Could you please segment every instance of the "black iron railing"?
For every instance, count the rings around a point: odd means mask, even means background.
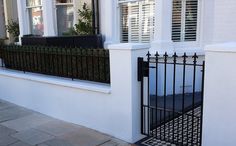
[[[14,46],[2,46],[1,49],[2,66],[9,69],[20,70],[18,71],[37,73],[56,76],[70,78],[73,80],[76,79],[92,81],[104,83],[110,83],[110,74],[109,55],[109,51],[104,49],[90,49],[68,48],[53,47],[37,46],[18,46],[12,45]]]
[[[177,145],[192,146],[194,145],[199,146],[201,145],[203,105],[204,73],[204,60],[199,61],[199,57],[195,54],[192,56],[187,56],[185,53],[178,57],[176,53],[170,56],[166,53],[161,57],[157,52],[155,55],[147,54],[147,59],[142,58],[138,58],[138,80],[141,81],[141,133],[155,139],[172,143]]]

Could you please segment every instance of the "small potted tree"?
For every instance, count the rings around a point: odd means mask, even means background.
[[[18,21],[10,20],[12,21],[8,21],[8,25],[6,25],[6,28],[7,32],[11,34],[13,38],[14,43],[20,42],[19,41],[19,36],[20,34],[19,29],[19,25]]]

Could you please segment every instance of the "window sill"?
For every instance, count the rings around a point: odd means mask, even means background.
[[[22,79],[26,80],[39,82],[49,84],[66,87],[90,91],[94,92],[98,92],[108,94],[112,93],[111,92],[111,88],[109,84],[99,83],[88,81],[77,80],[71,81],[71,79],[64,78],[60,77],[50,76],[41,74],[31,73],[28,72],[24,73],[21,71],[12,70],[1,68],[0,69],[0,75],[3,76],[11,77],[15,78]]]

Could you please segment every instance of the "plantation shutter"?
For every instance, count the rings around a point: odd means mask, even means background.
[[[134,2],[135,1],[130,2],[130,1],[119,0],[120,4],[120,10],[121,16],[120,14],[121,21],[120,19],[121,25],[121,42],[125,42],[144,43],[148,43],[152,40],[154,31],[154,4],[153,0]]]
[[[173,0],[172,22],[172,40],[175,42],[192,41],[196,41],[197,37],[197,28],[198,10],[198,0]]]

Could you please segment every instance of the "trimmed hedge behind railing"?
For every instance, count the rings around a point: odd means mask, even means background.
[[[110,74],[109,55],[109,51],[104,49],[91,49],[69,48],[52,47],[40,46],[19,46],[14,45],[10,46],[0,46],[1,52],[1,57],[3,61],[2,66],[11,69],[18,70],[26,72],[30,72],[43,74],[57,76],[62,77],[71,78],[72,80],[77,79],[92,81],[104,83],[110,83]]]

